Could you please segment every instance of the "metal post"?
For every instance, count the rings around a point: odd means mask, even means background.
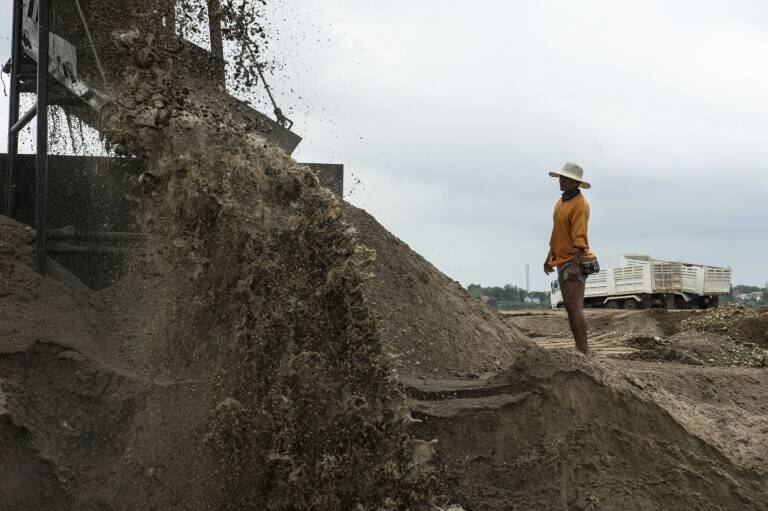
[[[224,55],[223,38],[221,24],[221,20],[218,14],[220,7],[220,0],[208,0],[207,2],[209,17],[209,29],[211,53],[216,60],[216,72],[223,85],[226,87],[226,67],[224,59]]]
[[[49,46],[49,0],[39,0],[38,21],[39,32],[38,45],[37,86],[37,114],[36,195],[36,259],[39,272],[45,274],[47,268],[46,239],[47,217],[47,167],[48,145],[48,80]]]
[[[19,78],[21,59],[22,7],[22,0],[12,0],[12,20],[13,18],[10,82],[10,90],[8,123],[8,162],[5,186],[5,214],[10,218],[13,213],[15,171],[18,149],[18,132],[12,129],[19,119]]]
[[[18,135],[18,134],[31,120],[36,115],[37,111],[37,103],[32,108],[23,115],[21,117],[10,129]]]

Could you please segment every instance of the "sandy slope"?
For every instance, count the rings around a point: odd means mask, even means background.
[[[766,463],[768,435],[768,370],[583,357],[569,347],[545,350],[519,338],[506,367],[480,374],[462,376],[432,369],[450,368],[451,359],[465,371],[482,358],[439,355],[439,365],[412,365],[402,376],[415,424],[414,433],[424,440],[437,439],[436,475],[447,501],[459,502],[467,509],[768,509]],[[156,509],[194,509],[210,489],[210,460],[198,444],[214,402],[194,378],[151,371],[151,359],[157,355],[153,317],[157,304],[142,300],[142,278],[97,293],[83,287],[63,271],[42,279],[33,271],[31,233],[19,225],[2,220],[0,259],[0,440],[0,468],[7,477],[0,479],[0,509],[29,510],[128,510],[142,502]],[[614,337],[619,346],[635,334],[676,339],[677,317],[619,312],[593,318],[593,334]],[[525,315],[513,319],[538,342],[565,337],[563,317]],[[489,336],[482,342],[499,344],[478,349],[499,352],[508,349],[510,338]],[[459,316],[474,304],[447,296],[441,304],[460,303],[446,314]],[[441,343],[461,342],[466,329],[453,333],[446,327]],[[430,279],[445,278],[441,293],[455,293],[448,278],[433,274]]]
[[[449,278],[378,223],[376,219],[363,210],[345,203],[343,207],[344,218],[355,227],[359,242],[376,251],[377,257],[372,268],[373,274],[368,294],[378,318],[381,334],[388,345],[395,353],[402,355],[401,362],[407,371],[472,372],[494,370],[510,365],[521,351],[530,345],[527,338],[516,326],[502,320],[496,311],[472,298],[459,283]]]

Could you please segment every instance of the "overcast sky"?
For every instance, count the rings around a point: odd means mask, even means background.
[[[592,208],[589,238],[605,267],[623,253],[647,253],[657,258],[734,267],[734,283],[764,284],[768,279],[766,222],[768,215],[768,67],[763,63],[768,52],[768,3],[761,1],[488,0],[472,2],[444,0],[273,0],[272,55],[285,66],[271,79],[285,110],[289,110],[304,141],[295,155],[301,161],[345,163],[348,200],[372,213],[381,223],[452,278],[468,283],[525,285],[525,265],[530,263],[532,289],[549,288],[542,269],[551,227],[552,208],[559,195],[556,181],[546,175],[569,160],[581,164],[594,187],[586,193]],[[0,7],[0,54],[4,63],[8,55],[8,1]],[[1,148],[6,148],[7,101],[0,102]]]

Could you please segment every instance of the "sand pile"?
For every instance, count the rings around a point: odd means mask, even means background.
[[[431,445],[409,437],[407,429],[411,421],[383,352],[383,346],[363,291],[373,254],[355,242],[351,228],[341,221],[340,203],[319,185],[316,177],[226,115],[208,115],[217,109],[217,90],[181,86],[162,50],[136,46],[139,35],[133,31],[121,39],[130,62],[124,89],[104,119],[112,140],[147,157],[150,172],[143,177],[146,195],[141,221],[149,237],[145,253],[135,262],[131,281],[99,293],[80,287],[69,278],[59,281],[37,275],[31,264],[32,232],[15,224],[3,225],[3,318],[0,327],[17,337],[2,339],[2,468],[20,475],[0,486],[0,496],[15,509],[134,509],[138,502],[155,509],[427,509],[432,502]],[[26,314],[23,324],[14,323],[16,313]],[[35,488],[51,488],[36,498]]]
[[[150,385],[145,378],[137,351],[143,342],[142,309],[132,299],[127,302],[112,292],[93,292],[49,260],[50,275],[43,277],[36,272],[33,261],[33,235],[31,229],[0,216],[0,384],[0,470],[5,475],[0,480],[0,509],[20,511],[112,509],[118,500],[115,489],[122,484],[117,469],[121,463],[130,466],[132,455],[123,450],[128,430]]]
[[[701,509],[768,509],[765,487],[765,471],[755,472],[744,465],[761,462],[759,446],[738,443],[750,453],[751,462],[737,463],[718,448],[702,417],[716,408],[675,399],[668,391],[617,368],[573,353],[532,349],[521,356],[513,367],[494,378],[473,385],[467,381],[417,382],[412,390],[414,416],[425,421],[418,426],[424,438],[437,438],[439,462],[445,471],[446,490],[469,509],[498,510],[605,509],[678,510]],[[732,438],[727,453],[742,458]]]
[[[216,402],[199,440],[211,453],[210,477],[214,481],[204,505],[229,509],[419,509],[430,502],[427,446],[407,436],[408,418],[382,352],[382,343],[364,294],[365,279],[374,254],[358,245],[349,227],[341,219],[340,203],[321,186],[313,173],[270,146],[217,107],[217,93],[201,84],[193,89],[175,76],[168,56],[133,32],[121,39],[133,65],[126,70],[126,86],[105,117],[109,139],[148,159],[147,194],[142,221],[151,238],[144,271],[165,280],[170,299],[161,345],[171,374],[196,374],[204,394]]]
[[[470,296],[460,284],[447,277],[382,226],[369,213],[348,204],[343,205],[343,218],[356,228],[358,241],[376,252],[377,256],[372,266],[373,278],[369,283],[367,295],[378,319],[379,331],[387,347],[402,356],[399,360],[408,371],[469,372],[481,372],[508,367],[530,343],[517,327],[504,321],[498,313]]]

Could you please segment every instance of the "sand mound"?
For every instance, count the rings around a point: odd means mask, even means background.
[[[182,87],[170,57],[160,48],[136,48],[136,31],[122,39],[129,65],[123,90],[104,114],[110,140],[147,158],[149,171],[140,223],[148,236],[146,251],[136,259],[131,283],[99,293],[36,275],[31,265],[31,232],[10,225],[12,246],[1,248],[11,261],[2,266],[8,287],[23,291],[3,313],[26,312],[31,321],[13,328],[19,345],[7,346],[2,361],[3,423],[3,469],[19,468],[27,488],[50,486],[50,509],[210,509],[427,509],[431,503],[430,446],[408,435],[408,416],[363,291],[373,253],[358,244],[342,218],[338,201],[318,184],[317,178],[229,115],[210,115],[210,111],[225,112],[216,86]],[[33,490],[15,492],[13,483],[0,488],[19,509],[38,509]],[[19,464],[28,451],[47,469]],[[12,452],[10,438],[27,437],[28,443]]]
[[[511,369],[488,381],[472,385],[458,381],[438,383],[420,382],[421,388],[412,389],[414,416],[425,420],[419,427],[424,438],[436,437],[440,462],[446,468],[446,489],[469,509],[497,510],[508,509],[765,509],[768,505],[764,491],[765,477],[733,464],[722,452],[693,434],[684,421],[673,418],[644,383],[599,362],[568,353],[533,349],[523,354]]]
[[[348,204],[343,205],[343,216],[357,231],[358,241],[376,252],[377,257],[372,266],[373,278],[370,282],[367,294],[376,314],[382,338],[390,349],[404,356],[399,360],[407,369],[427,371],[482,372],[506,367],[513,363],[519,353],[530,345],[525,335],[514,326],[503,321],[498,313],[470,296],[460,284],[450,279],[388,231],[366,212]]]
[[[438,440],[436,444],[410,444],[411,452],[429,457],[429,449],[437,448],[436,466],[443,494],[470,509],[766,509],[764,456],[767,435],[756,436],[765,421],[760,414],[736,408],[736,403],[760,399],[760,373],[679,374],[666,388],[689,393],[681,399],[658,385],[653,374],[632,375],[572,354],[549,353],[533,348],[518,356],[513,366],[494,377],[434,381],[417,377],[407,381],[414,418],[421,419],[415,437]],[[0,482],[0,501],[15,511],[135,509],[137,501],[156,509],[210,509],[211,494],[222,491],[214,471],[218,460],[203,441],[211,423],[211,412],[237,419],[239,400],[221,400],[204,375],[178,369],[155,375],[141,364],[155,352],[164,332],[151,332],[144,321],[158,304],[143,302],[149,294],[134,292],[138,281],[153,289],[157,283],[141,279],[98,292],[85,289],[65,274],[42,278],[33,271],[30,229],[2,220],[0,260],[4,298],[0,312],[0,326],[10,333],[18,311],[26,310],[36,318],[18,329],[0,356],[0,467],[8,476]],[[706,400],[728,395],[734,403],[719,410]],[[299,377],[293,376],[284,390],[307,392]],[[352,422],[342,429],[345,440],[366,426]],[[315,381],[323,381],[327,373],[304,367]],[[321,405],[338,403],[339,397],[325,395]],[[732,387],[735,378],[744,380],[741,390]],[[341,508],[331,503],[322,509]],[[315,423],[318,415],[306,415]],[[236,487],[229,490],[248,495]]]
[[[163,336],[156,342],[165,352],[165,368],[172,377],[196,377],[201,399],[210,407],[203,415],[207,426],[190,431],[190,440],[205,453],[199,457],[211,480],[197,507],[232,509],[424,509],[432,502],[429,470],[419,441],[408,437],[406,413],[382,350],[383,345],[364,294],[372,253],[359,245],[341,217],[340,204],[309,169],[299,165],[234,118],[214,83],[191,89],[187,79],[175,76],[172,56],[153,45],[150,36],[140,43],[134,37],[125,44],[129,61],[124,88],[104,116],[109,139],[145,157],[152,178],[142,210],[142,223],[149,236],[144,273],[158,274],[169,299],[163,315]]]
[[[0,509],[19,510],[85,510],[110,509],[119,499],[102,494],[108,488],[113,491],[121,484],[114,470],[120,460],[128,464],[131,456],[123,451],[127,430],[149,385],[142,375],[136,354],[141,328],[137,307],[129,307],[112,292],[93,292],[50,260],[50,275],[43,277],[34,270],[32,230],[0,216],[0,294],[2,298],[0,311],[0,471],[14,476],[0,481]]]

